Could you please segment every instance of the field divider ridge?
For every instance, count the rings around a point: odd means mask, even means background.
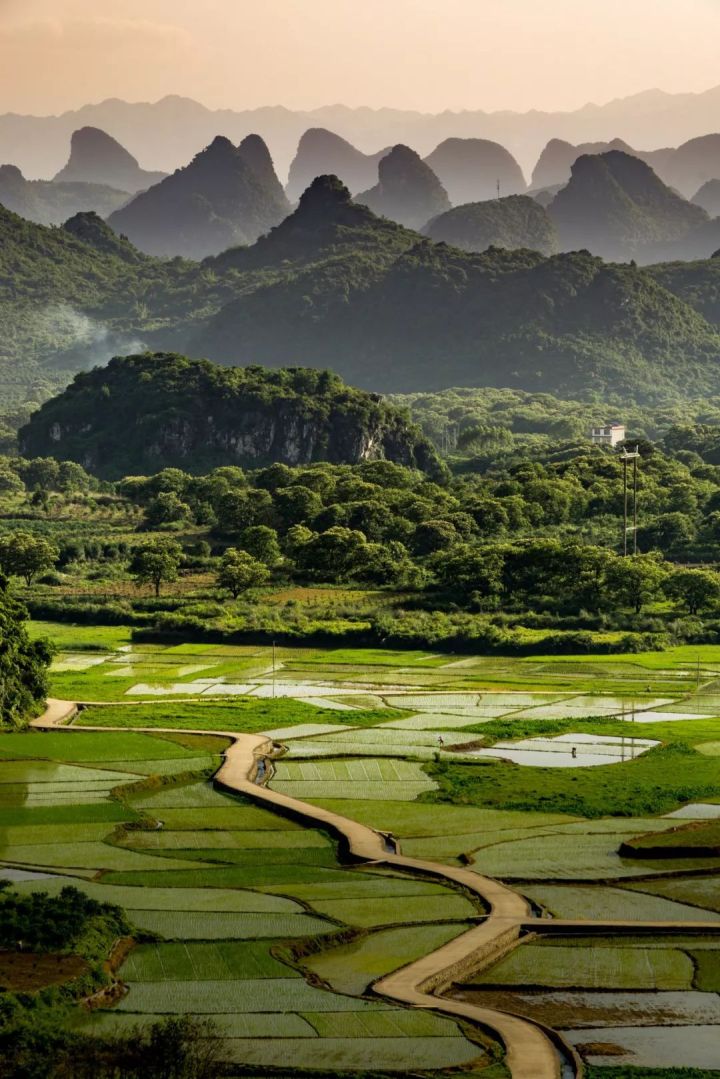
[[[562,1055],[571,1063],[575,1076],[583,1076],[583,1065],[577,1053],[556,1033],[522,1017],[434,995],[448,988],[459,975],[485,967],[518,945],[524,928],[534,921],[531,906],[524,897],[499,882],[466,869],[387,852],[387,836],[351,819],[258,784],[259,762],[273,755],[274,743],[265,735],[191,728],[132,727],[136,733],[157,734],[167,733],[212,734],[231,741],[213,778],[215,785],[232,793],[238,793],[288,816],[321,826],[337,836],[349,856],[361,864],[380,865],[422,875],[442,878],[475,894],[489,910],[483,921],[452,941],[380,979],[372,988],[377,994],[414,1007],[427,1008],[470,1021],[495,1035],[505,1048],[505,1060],[513,1079],[560,1079]],[[64,730],[69,733],[127,731],[127,727],[86,726],[78,727],[66,725],[78,711],[75,703],[48,698],[46,711],[29,724],[37,730]]]

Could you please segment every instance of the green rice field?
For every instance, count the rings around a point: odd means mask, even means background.
[[[118,974],[129,990],[111,1007],[77,1016],[77,1028],[99,1034],[186,1013],[214,1018],[228,1068],[259,1077],[267,1067],[404,1074],[462,1071],[499,1079],[501,1050],[483,1032],[430,1010],[399,1007],[371,995],[373,981],[453,940],[488,914],[475,898],[437,878],[348,863],[330,835],[213,787],[210,777],[229,741],[182,731],[266,733],[280,748],[266,779],[271,788],[393,835],[405,855],[473,869],[511,884],[548,918],[596,921],[720,923],[720,857],[627,857],[618,848],[638,835],[662,836],[720,801],[720,645],[627,656],[504,658],[376,649],[276,648],[245,646],[136,644],[124,628],[34,625],[33,633],[54,635],[59,647],[51,677],[53,695],[89,703],[67,731],[0,734],[0,863],[17,876],[17,891],[58,893],[69,881],[92,898],[122,905],[143,940],[128,951]],[[552,1008],[573,1015],[573,994],[605,994],[619,1002],[638,993],[702,999],[718,994],[717,939],[656,931],[621,940],[579,934],[525,942],[495,963],[468,976],[464,984],[499,1001],[520,992],[552,995]],[[536,755],[513,762],[475,754],[478,749],[560,736],[592,752],[607,738],[654,743],[639,756],[583,768]]]

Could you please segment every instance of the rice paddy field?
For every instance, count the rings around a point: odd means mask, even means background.
[[[476,898],[438,879],[348,863],[331,835],[215,789],[211,778],[229,741],[212,732],[264,733],[276,747],[264,781],[273,789],[390,834],[403,854],[496,877],[524,895],[543,919],[602,923],[592,934],[575,928],[538,936],[453,986],[451,995],[531,1017],[558,1029],[590,1065],[651,1068],[690,1066],[720,1070],[720,911],[720,854],[683,840],[682,830],[720,816],[720,646],[629,656],[501,658],[360,649],[300,649],[194,644],[136,644],[122,628],[34,624],[33,633],[53,636],[59,648],[52,673],[52,694],[83,703],[72,732],[0,734],[0,863],[19,891],[59,891],[67,882],[125,909],[144,941],[131,949],[118,974],[127,990],[115,1005],[77,1018],[81,1030],[102,1032],[185,1012],[214,1018],[229,1073],[261,1074],[269,1068],[313,1071],[506,1075],[500,1048],[481,1030],[429,1010],[404,1008],[373,993],[374,981],[454,939],[487,914]],[[627,843],[645,836],[645,849],[627,854]]]

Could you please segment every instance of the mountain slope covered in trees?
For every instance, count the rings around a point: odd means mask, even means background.
[[[47,229],[0,209],[0,389],[7,405],[42,400],[67,383],[73,372],[143,348],[177,351],[230,363],[327,367],[369,390],[409,392],[452,385],[496,385],[575,396],[603,394],[641,400],[715,392],[720,382],[720,259],[647,267],[609,265],[585,252],[546,257],[531,251],[468,253],[431,241],[356,204],[336,177],[322,177],[304,194],[297,210],[253,246],[233,248],[202,263],[160,260],[141,254],[93,215],[79,215],[63,229]]]
[[[526,247],[548,255],[555,252],[559,245],[555,226],[544,208],[534,199],[525,195],[512,195],[505,198],[470,203],[456,207],[432,219],[422,231],[433,241],[447,243],[467,251],[483,251],[492,246],[514,249]]]
[[[289,210],[289,205],[274,173],[267,149],[257,137],[249,137],[238,148],[222,136],[217,138],[194,158],[191,163],[144,192],[109,217],[109,224],[146,253],[159,256],[180,256],[199,259],[217,253],[234,244],[250,244],[270,228],[279,223]]]
[[[147,354],[112,360],[108,366],[79,375],[63,393],[47,402],[20,433],[21,450],[31,456],[47,455],[75,461],[106,478],[151,472],[173,465],[195,473],[230,463],[253,468],[279,462],[293,465],[308,464],[317,460],[351,464],[366,460],[385,459],[436,473],[441,470],[431,446],[401,411],[382,402],[381,397],[348,387],[332,372],[298,368],[270,371],[258,367],[224,368],[174,354]]]

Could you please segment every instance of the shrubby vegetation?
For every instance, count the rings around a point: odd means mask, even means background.
[[[713,422],[717,402],[706,401],[703,414],[668,409],[652,428],[648,416],[637,409],[639,432],[628,444],[640,446],[638,555],[622,558],[623,490],[620,451],[589,444],[562,401],[507,391],[450,391],[411,402],[431,435],[454,423],[450,469],[435,469],[435,477],[385,459],[352,465],[277,463],[253,471],[226,464],[198,476],[170,466],[151,476],[129,475],[113,484],[93,478],[79,464],[46,458],[0,457],[0,566],[28,584],[27,597],[37,616],[133,625],[144,632],[183,633],[213,639],[340,640],[497,652],[636,651],[677,641],[715,641],[720,633],[720,579],[714,566],[720,534],[720,468]],[[275,395],[284,375],[264,382]]]
[[[15,893],[7,882],[0,883],[0,949],[24,955],[76,956],[85,962],[81,973],[64,984],[29,992],[4,991],[0,996],[0,1073],[18,1079],[113,1079],[121,1075],[126,1079],[207,1079],[218,1074],[219,1042],[214,1024],[183,1016],[141,1027],[119,1036],[87,1036],[74,1032],[71,1013],[75,1001],[110,981],[105,963],[115,941],[133,931],[123,911],[117,906],[92,900],[75,887],[67,886],[54,897],[38,891],[27,895]]]
[[[0,574],[0,728],[18,726],[39,711],[47,692],[47,670],[52,653],[49,643],[45,641],[30,641],[24,626],[25,610],[10,591],[8,579]]]

